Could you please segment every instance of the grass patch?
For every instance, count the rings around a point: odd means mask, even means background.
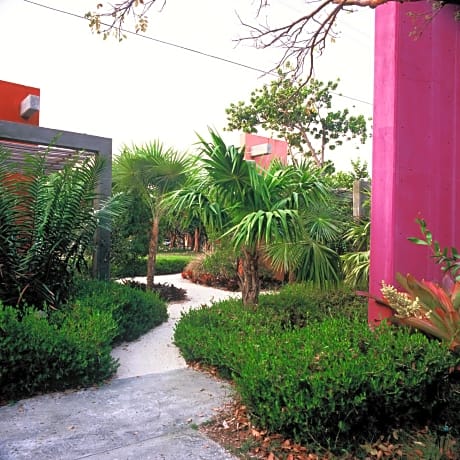
[[[156,260],[155,271],[155,275],[164,275],[181,273],[189,262],[197,255],[191,252],[183,253],[173,253],[166,252],[157,254]],[[147,256],[143,257],[139,257],[123,265],[117,264],[112,264],[111,269],[112,277],[117,278],[129,277],[146,276],[147,272]]]

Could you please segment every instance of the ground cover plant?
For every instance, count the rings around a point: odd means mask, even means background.
[[[115,372],[117,365],[110,354],[112,342],[116,334],[117,324],[110,311],[99,311],[86,304],[77,304],[56,322],[41,310],[31,307],[20,313],[18,309],[0,304],[0,404],[9,400],[27,397],[35,394],[93,385],[100,383],[107,379]]]
[[[249,308],[234,300],[219,302],[185,314],[176,327],[174,339],[186,360],[214,366],[233,380],[252,427],[263,438],[251,440],[260,447],[264,438],[279,434],[292,445],[308,446],[308,451],[284,450],[286,458],[308,458],[305,452],[329,452],[329,458],[365,458],[378,440],[388,440],[398,428],[407,434],[429,425],[433,430],[447,422],[449,429],[454,430],[457,414],[449,410],[458,402],[458,388],[451,382],[449,370],[458,360],[444,344],[405,328],[390,327],[383,324],[374,331],[369,328],[365,318],[363,301],[334,295],[317,292],[316,297],[304,286],[307,302],[302,303],[301,287],[290,287],[278,294],[282,300],[275,308],[275,295],[267,296],[266,307],[262,296],[258,308]],[[388,450],[398,459],[395,444]],[[272,458],[265,447],[266,458]],[[303,452],[305,457],[294,456]]]
[[[122,342],[133,340],[168,319],[166,304],[157,293],[149,292],[112,282],[79,279],[75,284],[68,302],[58,310],[47,308],[40,310],[27,306],[22,314],[18,309],[0,304],[0,403],[40,393],[88,386],[101,383],[110,378],[118,368],[117,363],[110,355],[113,346]]]
[[[96,280],[81,280],[76,289],[74,300],[80,304],[86,304],[98,311],[110,313],[116,322],[116,333],[112,341],[112,345],[127,341],[132,341],[168,319],[167,307],[166,303],[157,292],[147,291],[115,282],[107,282]],[[69,307],[72,308],[72,302]]]

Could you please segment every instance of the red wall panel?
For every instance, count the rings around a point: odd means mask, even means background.
[[[20,114],[20,105],[23,99],[30,94],[40,96],[40,89],[5,81],[0,80],[0,120],[24,123],[39,126],[39,112],[35,113],[28,119],[22,118]]]

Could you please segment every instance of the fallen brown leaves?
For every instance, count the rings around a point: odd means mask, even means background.
[[[238,401],[233,401],[218,410],[213,421],[200,427],[200,431],[242,459],[255,459],[278,460],[282,459],[291,460],[320,460],[331,458],[327,456],[321,457],[310,451],[305,447],[285,439],[281,435],[273,434],[268,434],[265,430],[260,430],[251,424],[246,407]]]

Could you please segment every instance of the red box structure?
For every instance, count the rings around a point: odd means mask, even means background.
[[[31,125],[39,126],[39,112],[34,113],[30,118],[26,119],[21,117],[20,110],[21,102],[29,95],[40,96],[40,89],[37,88],[0,80],[0,120],[23,123]]]

